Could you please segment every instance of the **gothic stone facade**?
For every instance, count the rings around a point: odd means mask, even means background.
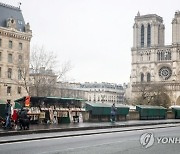
[[[20,8],[5,4],[1,3],[0,4],[0,99],[5,100],[3,101],[9,100],[13,103],[14,100],[19,98],[27,94],[26,90],[22,87],[23,83],[21,76],[20,66],[25,69],[25,68],[29,68],[30,41],[32,36],[32,33],[29,24],[25,24]],[[28,71],[27,72],[26,77],[28,80],[29,76],[29,75]]]
[[[131,50],[132,57],[131,80],[131,99],[134,99],[138,94],[137,86],[143,83],[156,84],[165,86],[168,90],[167,95],[172,105],[177,104],[175,105],[180,105],[180,11],[177,11],[172,21],[172,45],[164,45],[164,41],[165,37],[164,33],[165,31],[165,27],[163,23],[163,18],[155,14],[142,15],[141,16],[139,12],[135,18],[135,22],[133,28],[133,46]]]

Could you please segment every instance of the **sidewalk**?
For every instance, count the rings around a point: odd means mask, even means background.
[[[61,124],[43,124],[35,125],[37,124],[31,125],[29,130],[5,130],[1,128],[0,131],[0,137],[7,136],[21,135],[30,134],[48,133],[55,132],[65,132],[72,131],[91,130],[99,129],[116,128],[128,127],[145,126],[153,125],[168,124],[175,124],[180,123],[180,119],[167,119],[163,120],[140,120],[122,121],[113,123],[109,122],[98,122],[94,123],[90,122],[79,123]]]

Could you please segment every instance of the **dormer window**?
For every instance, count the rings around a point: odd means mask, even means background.
[[[21,25],[24,23],[20,20],[18,20],[18,24]]]
[[[16,23],[15,19],[11,18],[10,17],[7,21],[7,27],[10,28],[16,29]]]
[[[14,19],[11,19],[11,23],[14,24],[15,20],[14,22]]]

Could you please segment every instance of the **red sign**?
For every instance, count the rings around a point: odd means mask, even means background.
[[[29,107],[30,105],[30,96],[26,96],[25,101],[25,107]]]

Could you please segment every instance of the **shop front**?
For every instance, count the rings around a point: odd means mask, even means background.
[[[17,100],[15,101],[19,103],[24,107],[27,107],[29,111],[28,113],[31,118],[31,123],[41,123],[54,124],[63,123],[78,122],[82,121],[82,112],[84,112],[86,110],[82,107],[85,105],[83,105],[85,100],[77,98],[71,98],[51,97],[30,97],[29,102],[27,102],[27,97],[24,97]]]

